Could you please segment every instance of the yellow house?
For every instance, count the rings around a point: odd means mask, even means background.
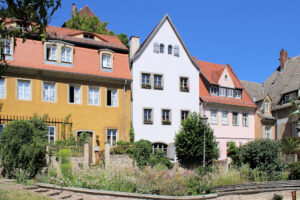
[[[50,35],[46,42],[28,38],[24,44],[21,39],[17,39],[15,45],[12,40],[6,39],[5,51],[8,67],[0,82],[0,101],[3,105],[0,118],[1,128],[5,128],[5,118],[19,117],[19,118],[31,116],[36,113],[40,115],[48,114],[49,118],[57,120],[61,123],[63,118],[70,114],[72,123],[72,128],[75,138],[84,131],[91,133],[93,152],[92,161],[95,162],[95,154],[104,149],[104,143],[108,142],[112,145],[119,140],[129,140],[131,93],[131,77],[128,58],[128,49],[117,37],[91,33],[64,28],[49,26],[47,30]],[[61,140],[61,126],[49,126],[48,141]]]

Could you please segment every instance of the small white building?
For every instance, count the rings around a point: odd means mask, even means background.
[[[131,37],[130,42],[131,73],[133,78],[132,87],[132,118],[136,140],[145,139],[151,141],[154,148],[159,148],[168,151],[168,155],[170,159],[174,159],[174,141],[175,133],[178,132],[181,125],[181,121],[186,118],[189,112],[199,112],[199,78],[200,68],[191,56],[188,50],[183,42],[169,16],[166,14],[146,39],[140,47],[138,37]]]

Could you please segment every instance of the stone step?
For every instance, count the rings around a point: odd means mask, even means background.
[[[39,188],[38,186],[25,186],[27,187],[23,187],[23,189],[28,190],[35,190]]]
[[[49,196],[57,196],[61,194],[63,192],[61,191],[51,191],[46,195]]]
[[[34,192],[39,193],[44,193],[49,191],[49,189],[37,189],[39,190],[34,190]]]

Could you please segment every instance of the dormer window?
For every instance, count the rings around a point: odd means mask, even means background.
[[[241,90],[234,90],[234,98],[241,99],[242,94]]]
[[[57,59],[57,49],[56,45],[50,45],[52,44],[48,45],[47,44],[46,51],[46,59],[49,61],[56,61]]]
[[[215,86],[211,86],[210,88],[210,92],[211,96],[218,96],[218,87]]]
[[[265,113],[269,113],[269,101],[265,101],[264,106],[264,111]]]
[[[225,81],[229,80],[228,79],[228,76],[226,74],[225,76]]]
[[[176,45],[174,47],[174,56],[180,57],[179,56],[179,47],[180,46]]]
[[[284,97],[284,101],[285,103],[289,103],[291,99],[292,99],[296,100],[297,98],[297,92],[293,92],[293,93],[286,94]]]
[[[101,66],[101,70],[108,71],[112,71],[113,67],[113,53],[111,51],[107,50],[106,51],[102,51],[100,54],[100,60]]]
[[[66,47],[62,47],[61,52],[61,60],[62,62],[66,62],[71,63],[71,50],[73,49]]]
[[[227,92],[226,96],[229,97],[231,97],[232,99],[233,95],[233,89],[227,88],[227,89],[226,93]]]
[[[170,54],[171,56],[173,48],[172,45],[168,45],[168,54]]]
[[[83,38],[88,39],[94,40],[94,35],[90,34],[83,34]]]
[[[1,47],[3,44],[4,50],[3,54],[4,53],[6,55],[12,55],[11,44],[11,40],[9,39],[2,39],[1,42],[2,44]],[[2,47],[1,50],[2,51]]]
[[[160,44],[160,53],[164,53],[164,44]]]

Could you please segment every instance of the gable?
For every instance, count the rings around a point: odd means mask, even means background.
[[[233,82],[233,80],[228,71],[226,67],[223,71],[223,72],[220,77],[218,83],[220,86],[225,87],[234,88],[235,86]]]

